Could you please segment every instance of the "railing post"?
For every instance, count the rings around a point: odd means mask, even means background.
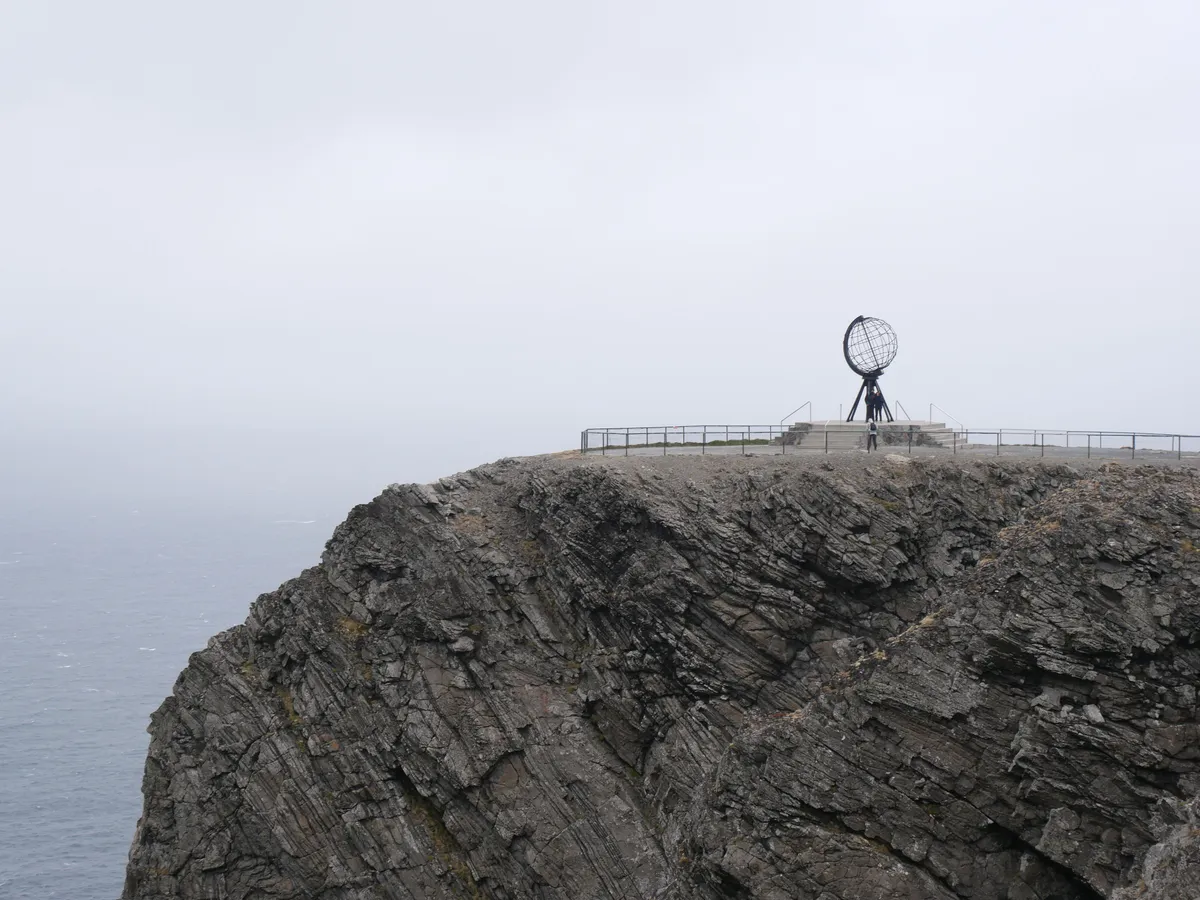
[[[1041,436],[1041,456],[1044,457],[1044,436],[1045,438],[1044,432]]]
[[[581,455],[586,455],[586,445],[587,431],[583,430],[581,433],[581,438],[580,449]]]
[[[1090,458],[1091,452],[1091,439],[1092,435],[1089,433],[1087,437],[1087,458],[1091,459]]]
[[[666,456],[667,454],[667,439],[668,433],[665,425],[663,435],[664,436],[663,443],[663,455]]]
[[[829,436],[828,427],[828,423],[826,423],[826,428],[824,434],[824,450],[825,454],[828,454],[828,440]]]
[[[1177,459],[1181,459],[1182,437],[1181,435],[1175,436],[1177,453]]]
[[[746,433],[747,432],[743,431],[741,437],[741,447],[742,455],[745,456],[746,450]]]
[[[1002,432],[998,430],[996,440],[996,456],[1000,456],[1000,452],[1001,436]]]
[[[912,448],[912,439],[913,433],[910,425],[908,433],[908,452],[911,456]]]
[[[606,429],[604,433],[604,443],[602,446],[602,455],[606,455],[608,443],[609,443],[609,431]]]
[[[629,453],[628,454],[630,439],[630,429],[626,427],[625,434],[625,456],[628,457]]]
[[[956,455],[957,451],[957,431],[952,431],[953,449],[953,454]]]
[[[702,455],[706,455],[706,426],[702,426]]]
[[[1136,433],[1131,436],[1131,459],[1136,459]]]

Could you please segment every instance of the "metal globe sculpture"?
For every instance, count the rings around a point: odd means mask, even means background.
[[[854,421],[860,402],[866,397],[866,418],[878,420],[883,415],[890,423],[894,419],[878,384],[878,380],[885,370],[894,360],[898,347],[898,340],[895,332],[889,324],[881,319],[859,315],[851,322],[844,335],[843,350],[846,361],[850,368],[863,379],[847,421]]]
[[[859,316],[851,324],[845,334],[843,346],[845,358],[851,369],[861,376],[878,375],[894,360],[898,347],[897,336],[889,324],[881,319]]]

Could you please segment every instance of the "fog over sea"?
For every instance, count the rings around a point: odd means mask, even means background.
[[[243,620],[252,598],[315,562],[334,522],[325,520],[277,520],[249,515],[187,517],[185,512],[89,507],[29,521],[0,513],[0,681],[0,799],[0,898],[111,900],[120,894],[126,855],[140,809],[140,781],[148,742],[147,717],[167,694],[190,653],[202,648],[210,636]]]
[[[173,446],[62,435],[42,443],[11,436],[0,450],[0,897],[4,900],[114,900],[121,892],[128,850],[141,809],[141,780],[148,742],[148,718],[168,694],[191,653],[204,648],[210,636],[244,621],[253,599],[318,562],[325,541],[355,503],[368,501],[391,480],[425,480],[457,459],[416,466],[386,452],[368,458],[341,439],[227,440],[229,458]]]

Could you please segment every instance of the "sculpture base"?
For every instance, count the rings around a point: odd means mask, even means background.
[[[866,422],[829,420],[799,423],[792,426],[784,437],[789,447],[818,450],[845,450],[865,448],[868,426]],[[907,447],[910,437],[914,446],[936,446],[950,448],[954,442],[954,432],[945,423],[919,420],[896,420],[889,423],[878,423],[878,441],[879,449]]]

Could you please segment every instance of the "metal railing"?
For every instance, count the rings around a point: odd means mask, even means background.
[[[696,452],[702,454],[722,448],[735,448],[744,453],[747,448],[778,446],[777,452],[786,453],[789,441],[783,436],[798,433],[781,425],[700,425],[614,427],[586,429],[581,434],[581,453],[598,453],[641,451],[661,451],[661,455],[682,452]]]
[[[930,404],[929,419],[931,422],[933,419],[933,410],[936,409],[944,414],[949,419],[953,421],[961,429],[965,430],[966,426],[958,419],[936,404],[931,402]]]
[[[923,455],[986,455],[990,456],[1135,459],[1154,461],[1193,459],[1200,462],[1200,435],[1163,432],[1035,429],[958,429],[923,430],[919,425],[881,424],[878,431],[878,450]],[[866,431],[862,424],[830,420],[790,425],[704,425],[612,426],[581,431],[580,450],[582,454],[618,455],[719,454],[803,454],[857,451],[866,448]]]
[[[965,429],[954,432],[952,449],[956,452],[970,452],[986,448],[999,456],[1005,448],[1011,453],[1045,456],[1048,447],[1052,455],[1106,458],[1145,458],[1200,456],[1200,435],[1159,432],[1092,430],[1014,429]]]
[[[789,419],[798,412],[806,407],[809,409],[809,420],[811,423],[812,411],[811,401],[807,401],[780,419],[780,427],[782,428],[785,421]]]

